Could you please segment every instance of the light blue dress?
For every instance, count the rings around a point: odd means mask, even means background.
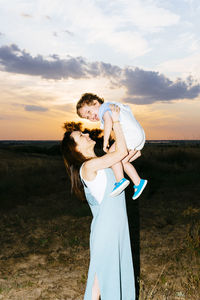
[[[91,194],[88,188],[84,184],[85,195],[93,215],[93,219],[91,224],[90,241],[90,262],[87,283],[84,300],[92,300],[92,290],[95,274],[97,275],[98,281],[100,286],[101,300],[135,300],[135,283],[129,234],[129,230],[127,216],[125,198],[125,194],[123,191],[119,196],[113,197],[109,197],[115,182],[115,178],[112,169],[105,169],[107,180],[104,196],[102,202],[99,204],[95,198]]]

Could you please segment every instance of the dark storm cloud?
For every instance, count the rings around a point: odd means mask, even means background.
[[[116,66],[106,63],[102,62],[94,62],[92,63],[88,63],[87,66],[87,73],[90,75],[94,76],[98,76],[113,77],[121,76],[122,71],[123,70]]]
[[[145,71],[138,68],[134,69],[128,69],[128,68],[124,70],[124,78],[120,83],[127,88],[128,97],[124,100],[131,103],[140,104],[149,104],[158,101],[167,101],[179,99],[194,99],[199,95],[200,91],[200,84],[196,82],[190,77],[185,81],[179,79],[175,81],[170,80],[162,74],[152,71]]]
[[[48,111],[48,108],[43,107],[34,105],[25,105],[25,107],[24,107],[26,111],[33,111],[44,112]]]
[[[53,79],[57,80],[70,78],[70,77],[75,79],[97,77],[97,76],[108,77],[115,87],[123,86],[127,91],[127,98],[123,101],[138,104],[150,104],[159,101],[169,101],[179,99],[195,99],[200,93],[200,84],[194,81],[191,77],[186,80],[178,79],[174,81],[171,80],[162,74],[154,71],[147,71],[137,68],[125,68],[123,69],[117,66],[102,62],[93,62],[91,63],[81,57],[74,57],[68,56],[64,59],[55,54],[51,55],[48,59],[40,55],[34,57],[32,56],[24,50],[19,49],[15,44],[10,46],[4,46],[0,47],[0,63],[4,68],[5,71],[13,73],[25,74],[35,76],[40,76],[47,79]]]
[[[66,59],[60,59],[57,54],[52,55],[47,59],[40,55],[33,57],[28,53],[24,50],[20,50],[15,44],[10,46],[4,46],[0,47],[0,62],[4,67],[5,71],[13,73],[17,73],[43,77],[49,79],[54,79],[58,80],[64,78],[69,78],[69,77],[77,79],[81,78],[85,78],[89,76],[100,76],[98,75],[107,76],[113,76],[119,72],[120,68],[113,66],[109,64],[99,62],[89,63],[81,57],[74,58],[68,55]]]
[[[81,78],[86,76],[83,63],[81,58],[75,58],[69,57],[66,59],[61,59],[56,55],[52,55],[49,60],[45,59],[40,55],[33,57],[30,54],[23,50],[20,50],[15,44],[10,46],[4,46],[0,47],[0,62],[4,67],[5,71],[13,73],[25,74],[29,75],[38,76],[49,79],[59,79],[71,77],[74,78]]]

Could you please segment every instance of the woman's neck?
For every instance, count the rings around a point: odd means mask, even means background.
[[[87,149],[87,152],[83,155],[88,159],[96,157],[94,150],[94,145],[92,145],[92,147]]]

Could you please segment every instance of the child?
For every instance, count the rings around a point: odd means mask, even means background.
[[[126,140],[127,148],[129,152],[128,156],[123,159],[122,163],[118,163],[112,166],[115,176],[117,181],[111,194],[111,196],[117,196],[128,186],[130,182],[124,178],[124,174],[123,169],[129,177],[134,183],[134,194],[132,198],[134,200],[140,196],[144,189],[147,183],[147,180],[141,179],[138,174],[131,162],[140,156],[141,154],[140,150],[142,149],[145,143],[145,134],[143,129],[134,117],[131,110],[129,106],[118,103],[110,102],[104,103],[104,99],[97,97],[99,96],[89,93],[85,93],[78,102],[76,107],[77,113],[80,117],[88,119],[93,122],[101,121],[101,128],[104,128],[104,139],[103,148],[105,152],[110,152],[114,151],[114,143],[109,149],[109,139],[113,125],[111,115],[110,104],[114,104],[120,107],[120,123]]]

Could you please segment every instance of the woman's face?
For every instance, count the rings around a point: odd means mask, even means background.
[[[90,149],[93,148],[96,142],[90,138],[88,133],[83,133],[80,131],[73,131],[71,134],[71,136],[74,140],[77,146],[76,145],[77,150],[83,154],[85,157],[85,154],[89,148]]]

